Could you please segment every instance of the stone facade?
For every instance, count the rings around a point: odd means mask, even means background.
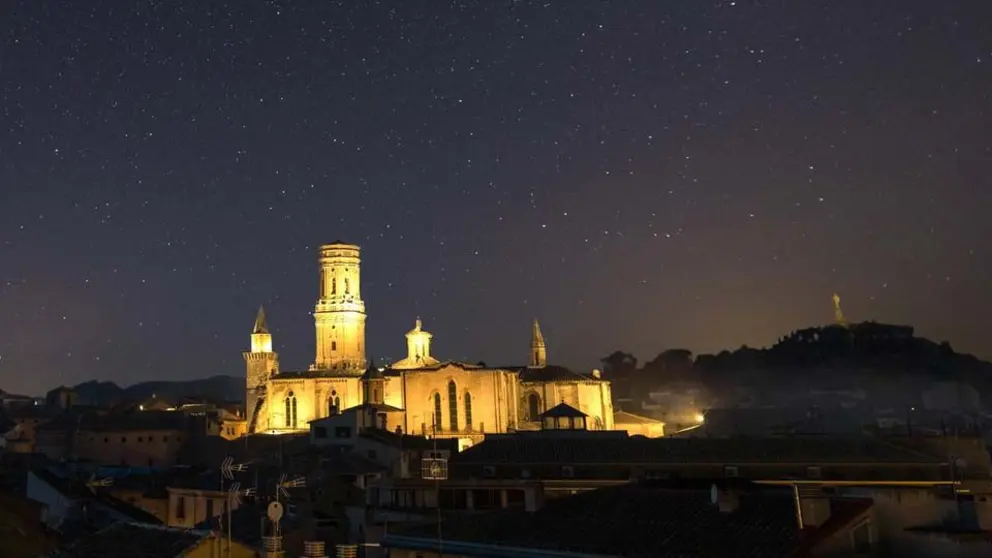
[[[538,415],[563,401],[589,415],[590,429],[611,430],[614,424],[610,385],[597,374],[580,374],[559,366],[546,365],[546,344],[537,322],[533,323],[530,366],[492,368],[481,365],[439,361],[431,355],[431,335],[417,318],[414,328],[406,334],[408,357],[383,368],[365,366],[365,306],[360,296],[359,246],[337,243],[320,247],[320,292],[314,313],[317,338],[315,361],[306,372],[281,372],[262,310],[252,333],[252,351],[244,353],[247,366],[246,399],[250,433],[307,431],[309,421],[334,415],[367,402],[403,412],[398,429],[405,433],[474,439],[486,434],[538,428]]]

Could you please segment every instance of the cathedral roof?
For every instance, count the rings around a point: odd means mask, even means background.
[[[582,381],[596,382],[603,381],[602,379],[574,372],[566,367],[555,365],[550,365],[541,367],[516,367],[519,372],[521,381],[528,382]]]

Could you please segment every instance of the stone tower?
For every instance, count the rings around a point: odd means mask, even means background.
[[[311,369],[325,372],[329,375],[344,375],[361,376],[365,370],[365,324],[366,320],[365,305],[361,298],[360,281],[360,246],[336,242],[319,247],[320,281],[319,296],[314,313],[316,336],[316,357]]]
[[[532,331],[531,356],[530,367],[535,368],[546,367],[547,361],[546,344],[536,317],[533,322]]]
[[[407,359],[422,364],[427,363],[432,361],[430,349],[432,334],[422,329],[422,323],[419,317],[415,320],[415,327],[406,334],[408,349],[408,355]]]
[[[247,366],[246,375],[246,416],[249,421],[249,432],[253,432],[257,429],[265,429],[264,425],[258,424],[260,410],[264,402],[266,386],[271,376],[278,373],[278,354],[272,350],[272,337],[268,329],[264,308],[260,306],[251,336],[251,350],[243,354]]]

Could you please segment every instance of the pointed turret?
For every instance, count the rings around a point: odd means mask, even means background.
[[[265,396],[269,380],[272,376],[278,373],[278,355],[273,350],[272,336],[269,331],[264,308],[260,306],[256,318],[251,336],[251,350],[243,354],[247,366],[246,377],[246,415],[249,419],[249,433],[258,432],[268,429],[268,422],[264,412]]]
[[[368,404],[379,405],[384,403],[385,379],[383,371],[376,367],[373,359],[370,359],[370,363],[368,368],[361,378],[361,382],[363,387],[363,395],[364,403]]]
[[[264,306],[260,306],[257,315],[253,330],[253,334],[269,334]]]
[[[545,341],[536,317],[533,322],[532,331],[531,358],[530,367],[535,368],[545,367],[547,362],[546,347]]]

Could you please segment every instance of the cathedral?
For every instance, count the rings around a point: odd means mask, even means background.
[[[309,430],[309,421],[338,414],[355,407],[370,407],[390,416],[389,428],[406,433],[479,440],[484,434],[539,429],[539,414],[563,402],[586,414],[588,429],[611,430],[615,427],[610,383],[600,377],[599,370],[587,375],[547,363],[545,341],[536,319],[533,324],[528,366],[497,367],[438,360],[431,353],[432,334],[424,330],[420,318],[406,335],[407,357],[380,368],[366,360],[365,330],[366,310],[361,296],[360,246],[336,243],[319,247],[319,294],[314,311],[316,346],[314,362],[306,371],[281,371],[263,308],[259,310],[251,337],[251,351],[243,354],[247,365],[246,407],[249,419],[249,432],[278,434]]]

